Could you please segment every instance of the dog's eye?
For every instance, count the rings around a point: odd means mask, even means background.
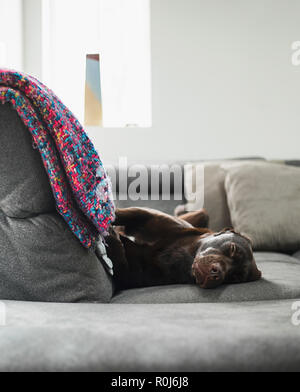
[[[230,257],[234,258],[233,257],[235,256],[237,249],[237,248],[236,244],[232,242],[231,244],[230,242]]]
[[[238,251],[237,246],[234,242],[229,242],[225,244],[224,244],[222,248],[222,251],[224,255],[230,258],[234,258],[236,255]]]

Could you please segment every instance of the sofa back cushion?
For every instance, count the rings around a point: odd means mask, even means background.
[[[8,105],[2,105],[0,109],[0,282],[0,299],[15,300],[62,302],[109,302],[112,296],[112,284],[95,252],[86,250],[80,243],[69,229],[65,222],[56,211],[55,203],[46,173],[39,152],[33,149],[31,136],[19,118],[16,112]]]
[[[209,215],[209,228],[214,231],[219,231],[226,227],[230,227],[231,225],[230,215],[227,203],[226,195],[224,187],[224,183],[226,172],[222,166],[223,161],[213,161],[209,162],[201,162],[190,165],[186,165],[185,176],[185,182],[187,197],[190,201],[186,204],[185,209],[187,211],[195,211],[205,207]],[[203,181],[198,179],[197,175],[196,165],[201,165],[203,168]],[[196,199],[193,201],[192,194],[189,193],[188,189],[196,195]]]
[[[300,169],[295,167],[279,164],[267,162],[255,162],[244,165],[234,165],[226,169],[227,172],[225,182],[225,186],[231,219],[235,229],[247,235],[252,239],[255,250],[266,250],[294,252],[300,249]]]
[[[173,215],[176,207],[180,204],[186,203],[184,195],[184,162],[167,162],[169,163],[153,162],[149,163],[130,163],[127,165],[119,167],[114,165],[106,167],[112,181],[115,201],[118,208],[139,207],[146,207],[160,210],[166,213]]]
[[[33,149],[31,135],[15,112],[7,105],[1,106],[0,125],[0,173],[1,177],[0,196],[0,208],[8,217],[25,218],[34,214],[55,211],[55,204],[47,176],[38,151]]]
[[[210,217],[209,228],[214,231],[219,231],[227,227],[231,227],[232,225],[224,184],[226,173],[226,167],[239,162],[242,164],[263,159],[264,158],[252,157],[249,157],[241,159],[204,161],[194,162],[185,166],[185,188],[187,199],[190,201],[183,207],[186,212],[199,210],[204,207],[207,211]],[[197,194],[195,200],[193,200],[193,194]],[[197,169],[197,167],[202,167],[202,171]],[[203,177],[199,180],[199,175]]]

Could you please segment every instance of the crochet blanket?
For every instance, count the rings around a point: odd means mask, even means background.
[[[110,225],[114,219],[114,205],[111,190],[110,183],[102,163],[94,147],[78,121],[51,90],[33,77],[17,72],[0,69],[0,103],[10,103],[16,111],[31,134],[33,139],[33,147],[39,151],[45,168],[47,172],[58,210],[82,245],[87,248],[93,247],[99,239],[107,234]]]

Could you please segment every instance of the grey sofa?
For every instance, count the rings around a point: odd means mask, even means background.
[[[15,155],[10,153],[13,144],[7,135],[15,135],[12,140],[21,140],[22,155],[27,154],[26,163],[33,157],[33,165],[40,172],[41,163],[30,148],[30,139],[15,113],[7,105],[0,108],[0,136],[2,145],[0,159],[0,246],[1,308],[5,310],[6,320],[0,328],[0,371],[274,371],[300,371],[300,328],[292,323],[292,304],[300,299],[300,255],[264,252],[255,253],[256,261],[264,276],[262,281],[247,284],[224,286],[214,290],[203,290],[195,286],[167,286],[129,290],[124,292],[115,292],[112,281],[100,259],[94,254],[84,252],[56,214],[51,201],[46,194],[47,205],[33,204],[40,210],[32,212],[33,206],[28,202],[25,209],[20,199],[29,199],[23,189],[8,181],[7,161],[12,167]],[[119,202],[120,206],[137,205],[147,205],[171,213],[180,200],[150,202]],[[42,192],[38,184],[49,191],[47,182],[39,178],[45,174],[35,173],[29,188],[35,187],[35,194]],[[45,216],[53,226],[50,232],[42,233],[44,225],[38,226]],[[11,199],[21,204],[22,216],[15,216],[16,211],[11,209]],[[30,178],[31,167],[24,173],[20,164],[14,167],[14,171],[21,172],[20,178]],[[26,234],[33,226],[38,228],[34,235],[35,241],[30,243]],[[13,199],[3,191],[14,185]],[[20,257],[19,245],[23,246],[26,257]],[[77,276],[84,276],[84,283],[78,282]]]

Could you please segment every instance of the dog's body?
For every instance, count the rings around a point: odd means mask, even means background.
[[[204,288],[211,288],[216,287],[223,283],[233,283],[251,281],[259,279],[261,275],[256,266],[249,240],[231,230],[225,230],[219,233],[214,233],[207,228],[208,216],[204,210],[183,215],[178,218],[154,210],[137,208],[117,209],[116,220],[116,228],[107,239],[108,247],[108,255],[114,263],[114,279],[118,290],[133,288],[173,284],[198,284]]]

